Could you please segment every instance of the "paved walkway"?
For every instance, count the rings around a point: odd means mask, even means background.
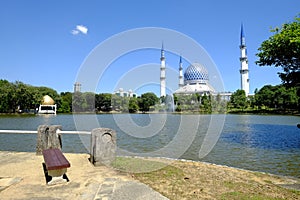
[[[70,180],[68,183],[59,184],[51,186],[46,185],[45,177],[43,171],[42,164],[43,160],[42,156],[36,156],[35,153],[13,152],[0,152],[0,200],[9,199],[37,199],[70,199],[93,200],[164,200],[168,199],[148,186],[133,179],[125,173],[119,173],[112,169],[104,166],[96,167],[89,163],[88,158],[89,156],[85,154],[64,154],[71,163],[71,168],[68,169],[67,175]]]
[[[152,189],[148,186],[139,182],[135,181],[124,181],[114,178],[106,178],[105,180],[100,186],[95,196],[94,200],[125,200],[123,199],[131,200],[129,199],[136,200],[166,200],[168,199]]]
[[[90,190],[86,190],[80,197],[79,199],[84,200],[92,199],[93,200],[125,200],[123,199],[130,200],[167,200],[169,199],[165,197],[148,186],[144,184],[137,181],[122,180],[118,178],[107,178],[100,184],[94,184],[90,186]]]

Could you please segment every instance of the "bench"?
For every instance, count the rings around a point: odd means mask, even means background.
[[[47,149],[42,151],[45,163],[43,164],[46,178],[46,181],[48,185],[55,184],[68,181],[68,179],[65,173],[67,172],[67,168],[71,166],[69,162],[65,157],[61,151],[60,149],[55,148],[53,149]]]

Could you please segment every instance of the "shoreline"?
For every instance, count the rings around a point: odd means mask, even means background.
[[[229,168],[234,170],[238,170],[248,172],[255,173],[259,173],[272,176],[276,176],[285,178],[289,178],[293,179],[298,180],[300,181],[300,177],[292,176],[277,174],[261,171],[252,170],[235,167],[232,166],[219,164],[202,161],[197,161],[185,159],[179,159],[164,157],[149,157],[131,156],[116,156],[118,157],[129,158],[133,158],[149,160],[160,161],[170,161],[170,163],[175,162],[185,162],[189,163],[189,162],[193,163],[197,163],[211,165],[219,167],[224,167]],[[300,188],[299,189],[300,191]]]
[[[172,163],[173,162],[185,162],[190,163],[188,162],[195,163],[200,163],[210,165],[214,165],[214,166],[230,168],[235,170],[239,170],[249,172],[266,174],[266,175],[282,177],[294,179],[299,179],[300,181],[300,174],[299,177],[295,176],[280,174],[273,173],[264,171],[254,170],[247,169],[243,168],[226,165],[203,161],[198,161],[180,158],[157,157],[152,157],[146,156],[148,157],[135,156],[131,156],[117,155],[116,158],[132,158],[149,160],[160,161]],[[12,151],[0,150],[0,154],[3,153],[7,152],[8,153],[22,153],[35,154],[35,152],[33,151]],[[85,155],[89,155],[89,153],[87,152],[64,152],[64,154]]]
[[[296,111],[291,111],[271,110],[266,110],[262,109],[264,110],[243,110],[245,111],[237,110],[233,110],[225,112],[215,112],[209,113],[198,111],[186,111],[176,112],[178,111],[170,112],[152,111],[144,112],[140,111],[132,113],[128,112],[114,111],[103,112],[105,111],[91,112],[71,112],[65,113],[61,112],[57,112],[57,114],[46,114],[26,113],[0,113],[0,116],[6,116],[4,115],[11,116],[25,116],[46,115],[68,115],[79,114],[77,115],[86,114],[90,114],[90,115],[94,114],[98,115],[107,114],[155,114],[167,114],[188,115],[226,115],[230,114],[237,115],[273,115],[294,116],[300,116],[300,113]]]
[[[164,157],[154,157],[130,156],[116,156],[116,158],[140,159],[154,161],[158,161],[163,163],[170,164],[174,162],[193,163],[197,163],[201,164],[210,165],[223,168],[227,168],[235,170],[243,171],[253,173],[259,173],[272,176],[279,177],[295,179],[300,181],[300,177],[290,176],[278,174],[271,173],[262,171],[258,171],[240,168],[227,165],[218,164],[202,161],[197,161],[186,159],[180,159]],[[41,156],[35,154],[37,153],[33,152],[13,151],[1,151],[0,149],[0,154],[5,153],[16,153],[33,154],[36,156]],[[74,153],[64,152],[64,154],[77,155],[86,155],[90,156],[90,154],[88,153]],[[300,192],[300,187],[299,190]],[[1,162],[0,164],[1,166]]]

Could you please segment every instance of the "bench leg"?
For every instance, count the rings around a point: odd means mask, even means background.
[[[69,181],[68,177],[66,176],[67,168],[56,170],[47,170],[45,163],[43,163],[44,173],[45,173],[46,181],[47,185],[53,185],[61,183],[64,183]]]
[[[63,177],[65,176],[63,175],[59,177],[52,177],[51,181],[48,182],[47,185],[54,185],[62,183],[65,183],[69,181]]]
[[[62,183],[68,182],[68,179],[65,179],[66,175],[64,174],[67,172],[67,168],[63,168],[65,169],[55,170],[48,170],[48,175],[52,177],[52,180],[47,183],[48,185],[52,185]]]

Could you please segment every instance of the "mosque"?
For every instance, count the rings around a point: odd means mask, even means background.
[[[173,94],[191,95],[189,94],[211,95],[215,96],[219,94],[221,96],[226,100],[229,100],[232,93],[229,92],[225,93],[222,91],[217,91],[210,85],[209,80],[209,73],[207,69],[202,64],[198,63],[192,63],[183,73],[182,58],[180,55],[179,62],[179,77],[178,89]],[[240,89],[244,90],[247,97],[249,94],[249,74],[247,53],[245,40],[245,36],[243,28],[243,25],[241,25],[240,40],[240,59],[240,73],[241,85]],[[165,52],[162,44],[161,53],[161,57],[160,59],[161,63],[160,68],[160,97],[166,97],[166,63]],[[126,91],[122,88],[121,88],[113,93],[117,95],[123,97],[137,97],[137,94],[132,91],[133,90]],[[81,88],[81,84],[77,82],[74,85],[74,92],[80,92]]]
[[[193,63],[188,67],[186,69],[184,73],[183,72],[182,59],[180,55],[179,62],[179,80],[178,89],[173,93],[178,94],[182,94],[187,95],[191,94],[210,95],[208,94],[215,95],[219,94],[225,97],[230,97],[231,93],[222,93],[217,91],[210,85],[209,80],[209,74],[206,68],[202,64],[198,63]],[[245,91],[247,97],[249,94],[249,75],[247,54],[246,47],[243,25],[241,26],[240,45],[240,54],[241,52],[240,61],[241,65],[240,69],[241,83],[241,89]],[[160,62],[161,60],[160,73],[160,96],[166,96],[166,69],[165,54],[163,45],[162,45]]]

